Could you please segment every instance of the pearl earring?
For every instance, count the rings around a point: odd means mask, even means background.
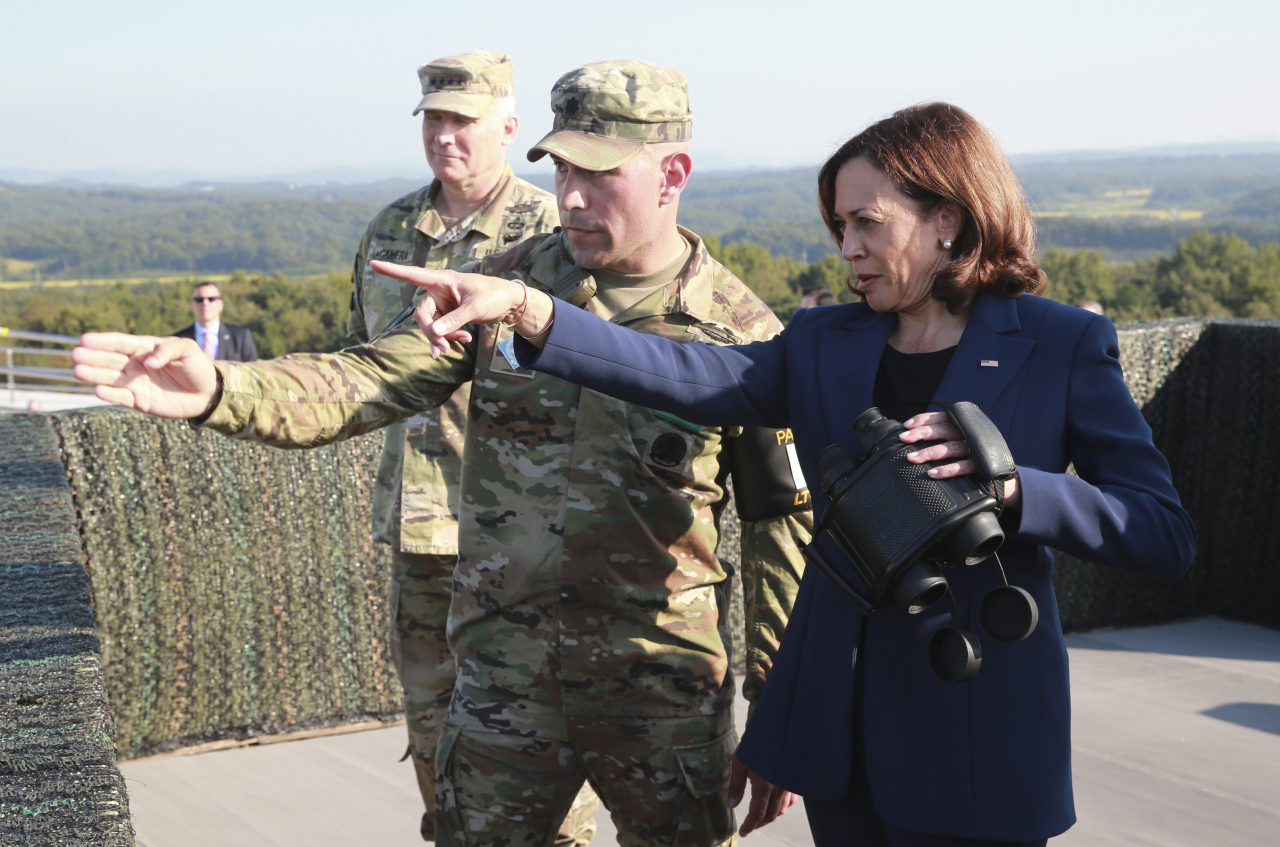
[[[949,239],[942,241],[942,248],[945,250],[950,250],[952,246],[952,241]]]

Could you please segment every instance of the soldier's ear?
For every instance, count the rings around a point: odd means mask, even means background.
[[[675,202],[678,198],[680,193],[687,184],[691,174],[692,166],[691,158],[687,151],[680,151],[666,155],[662,160],[662,184],[659,197],[659,205],[665,205]]]
[[[502,137],[502,144],[504,147],[510,144],[515,138],[518,132],[519,122],[519,118],[512,112],[505,117],[504,121]]]

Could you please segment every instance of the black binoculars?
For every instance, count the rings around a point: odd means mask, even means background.
[[[878,606],[896,605],[915,615],[946,597],[950,605],[951,625],[940,629],[930,638],[928,657],[932,671],[942,681],[959,682],[973,678],[981,666],[981,644],[973,633],[963,627],[943,569],[956,564],[975,565],[995,555],[1005,538],[998,519],[1003,510],[1003,484],[1018,471],[1000,431],[974,403],[938,403],[964,435],[979,471],[973,474],[945,479],[929,478],[927,471],[955,460],[913,463],[905,457],[929,444],[904,444],[897,436],[906,428],[872,406],[853,422],[863,457],[860,462],[835,443],[817,456],[822,488],[830,502],[817,528],[828,535],[869,590],[869,594],[851,583],[815,540],[803,550],[805,558],[866,614]],[[980,605],[979,618],[984,632],[999,641],[1009,643],[1027,638],[1038,625],[1038,607],[1026,590],[1009,584],[996,556],[1003,584],[989,591]]]

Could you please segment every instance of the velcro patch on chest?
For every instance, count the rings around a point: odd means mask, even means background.
[[[501,329],[497,341],[494,345],[490,365],[493,372],[507,376],[531,380],[536,376],[536,372],[531,370],[518,367],[514,349],[514,334],[509,330]]]
[[[655,423],[652,435],[643,453],[644,463],[669,473],[684,475],[688,474],[696,448],[696,435],[659,423]]]

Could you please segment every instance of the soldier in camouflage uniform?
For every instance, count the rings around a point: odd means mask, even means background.
[[[459,678],[437,755],[439,844],[547,845],[585,779],[608,805],[624,845],[734,843],[734,817],[726,802],[736,732],[733,727],[727,571],[714,554],[726,469],[721,460],[737,431],[699,426],[513,365],[510,327],[474,325],[440,357],[409,319],[370,344],[331,355],[301,354],[252,365],[213,363],[181,342],[104,334],[86,337],[76,376],[113,387],[99,390],[105,399],[281,447],[306,447],[355,436],[440,405],[468,381],[472,391],[461,484],[459,556],[448,627]],[[734,344],[770,338],[782,327],[766,306],[710,255],[696,234],[675,227],[675,208],[690,167],[684,144],[691,130],[686,81],[678,72],[638,62],[609,62],[578,68],[552,89],[557,128],[530,154],[555,156],[561,217],[574,221],[565,233],[535,236],[508,252],[483,258],[475,269],[556,293],[630,328],[693,343]],[[805,509],[744,526],[743,569],[750,601],[748,700],[756,699],[793,603],[812,522]],[[641,257],[635,234],[655,231],[659,250]],[[617,261],[601,259],[593,238],[618,252]],[[586,195],[600,201],[592,224]],[[399,275],[427,272],[378,268]]]
[[[553,229],[559,221],[553,195],[515,177],[503,154],[519,128],[513,109],[513,64],[510,56],[485,49],[435,60],[417,69],[423,95],[413,114],[423,113],[423,149],[435,178],[430,184],[391,203],[374,218],[363,235],[354,261],[348,334],[364,343],[381,334],[412,300],[417,287],[375,272],[368,264],[371,259],[430,268],[454,268]],[[445,404],[388,427],[373,501],[374,539],[393,547],[393,569],[389,599],[392,659],[402,682],[410,755],[426,808],[420,826],[424,839],[434,839],[435,755],[437,739],[452,695],[456,671],[444,636],[457,550],[458,483],[461,475],[462,442],[470,394],[469,385],[462,385]],[[594,828],[593,805],[579,814]],[[585,846],[594,832],[579,832],[574,840]]]

